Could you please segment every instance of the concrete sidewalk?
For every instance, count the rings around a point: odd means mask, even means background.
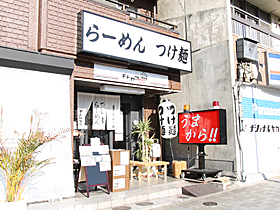
[[[202,204],[205,202],[213,202],[218,204],[211,207],[218,209],[280,209],[280,206],[278,196],[280,193],[280,178],[273,178],[266,180],[248,184],[249,183],[232,182],[231,185],[228,185],[226,190],[220,192],[197,197],[182,195],[182,187],[194,185],[201,185],[202,183],[184,179],[176,179],[168,176],[166,181],[152,177],[149,183],[144,179],[141,181],[134,179],[130,181],[130,190],[126,191],[112,193],[108,196],[106,189],[101,188],[99,187],[97,191],[91,191],[89,199],[85,195],[79,192],[73,197],[50,203],[49,202],[29,204],[28,210],[91,210],[96,209],[111,210],[121,210],[158,209],[169,210],[174,209],[178,210],[189,209],[203,209],[210,207]],[[208,178],[206,182],[211,182],[216,179]]]
[[[202,210],[211,208],[215,208],[217,210],[272,210],[280,210],[279,193],[280,195],[280,177],[276,178],[272,178],[254,183],[244,185],[239,187],[216,193],[190,199],[186,199],[180,202],[174,202],[167,206],[162,206],[158,208],[154,208],[152,209],[169,210],[174,210],[172,209],[181,210],[186,210],[184,209],[193,210]]]
[[[158,180],[151,176],[151,180],[148,184],[145,179],[139,181],[135,179],[131,180],[130,185],[130,190],[127,191],[115,192],[107,194],[107,190],[99,187],[97,191],[90,191],[90,197],[88,198],[83,194],[79,192],[76,193],[75,197],[64,199],[60,201],[50,202],[37,203],[29,204],[28,210],[67,210],[110,209],[117,207],[121,209],[122,206],[126,205],[137,205],[134,203],[140,203],[144,201],[149,201],[153,200],[155,202],[159,205],[153,205],[153,208],[160,206],[167,205],[175,201],[179,201],[185,199],[180,197],[182,193],[182,187],[191,185],[195,184],[181,179],[176,179],[168,176],[166,181],[160,177]],[[145,206],[145,202],[142,206],[138,205],[135,209],[144,209],[149,208],[149,206]],[[177,199],[173,200],[175,196]]]

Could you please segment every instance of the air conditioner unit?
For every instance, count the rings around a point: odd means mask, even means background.
[[[238,59],[242,61],[256,61],[258,60],[257,53],[257,45],[258,41],[252,39],[246,38],[241,38],[236,41],[237,56],[237,60]]]

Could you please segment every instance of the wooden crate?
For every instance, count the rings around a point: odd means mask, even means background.
[[[173,177],[178,178],[180,178],[181,174],[181,171],[185,169],[187,169],[187,162],[185,161],[179,161],[175,160],[173,161],[172,162],[172,171]]]
[[[130,170],[129,166],[130,158],[130,150],[110,150],[111,162],[111,171],[108,172],[110,188],[111,191],[114,192],[129,190],[130,188],[130,181],[129,183],[130,175]],[[124,156],[126,157],[124,160]]]

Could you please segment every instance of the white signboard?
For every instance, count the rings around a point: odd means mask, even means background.
[[[100,145],[99,148],[99,154],[109,154],[109,146],[107,145]]]
[[[117,179],[113,179],[113,189],[121,189],[125,188],[125,178],[121,178]]]
[[[243,152],[245,174],[257,173],[280,170],[280,165],[275,164],[275,161],[270,161],[280,159],[280,143],[279,139],[280,129],[280,95],[278,91],[245,86],[242,86],[242,102],[241,104],[243,108],[242,125],[242,131],[240,135]]]
[[[122,151],[120,154],[120,164],[123,165],[129,165],[130,159],[130,155],[129,151]]]
[[[161,155],[161,148],[159,143],[156,143],[152,145],[152,156],[155,157],[160,157]]]
[[[102,65],[94,64],[94,77],[95,79],[99,79],[113,81],[117,82],[133,84],[143,86],[148,86],[165,88],[169,88],[169,83],[168,76],[164,75],[155,74],[146,72],[137,71],[106,66]]]
[[[102,155],[102,161],[105,162],[111,162],[111,158],[109,154],[107,155]],[[107,146],[108,146],[108,145],[107,144]]]
[[[108,162],[99,162],[100,171],[110,171],[111,169],[111,162],[107,161]]]
[[[82,156],[80,157],[81,159],[81,166],[96,166],[96,161],[94,157],[92,156]]]
[[[92,154],[92,148],[88,146],[79,146],[80,157],[81,156],[91,156]]]
[[[115,165],[117,166],[113,166],[113,176],[124,176],[126,173],[126,169],[125,165]]]
[[[155,32],[115,20],[102,16],[84,11],[83,12],[83,32],[82,51],[99,54],[106,56],[112,56],[119,59],[136,61],[143,63],[156,65],[178,69],[191,72],[191,46],[190,42]]]

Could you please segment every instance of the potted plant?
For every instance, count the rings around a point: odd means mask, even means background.
[[[151,137],[149,137],[149,133],[152,129],[153,130],[150,125],[151,123],[150,119],[146,120],[140,121],[134,126],[134,132],[133,130],[132,134],[138,134],[138,138],[142,140],[139,143],[138,141],[139,146],[138,151],[137,149],[136,154],[137,158],[144,162],[149,162],[150,160],[150,154],[151,146],[154,142],[153,139],[154,135]]]
[[[19,209],[19,207],[14,208],[12,207],[1,208],[1,204],[4,205],[9,205],[12,203],[23,202],[22,195],[26,187],[31,180],[29,179],[37,173],[45,166],[51,163],[51,159],[39,160],[37,157],[41,150],[43,146],[50,142],[55,141],[60,137],[68,130],[61,130],[57,133],[47,134],[42,131],[41,127],[41,123],[42,113],[35,111],[32,114],[31,118],[30,129],[28,133],[24,133],[21,135],[15,132],[19,136],[17,146],[12,148],[7,145],[7,140],[1,135],[2,127],[2,109],[1,112],[1,119],[0,124],[1,128],[0,135],[0,174],[2,173],[4,177],[5,197],[5,202],[0,202],[0,209],[4,209],[8,208],[15,209]],[[23,205],[23,209],[27,208],[26,201]]]

